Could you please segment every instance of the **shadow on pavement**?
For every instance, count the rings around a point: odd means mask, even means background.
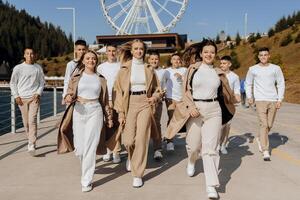
[[[245,133],[247,134],[235,136],[231,136],[229,139],[228,153],[229,154],[225,155],[220,154],[220,163],[219,167],[221,171],[219,175],[220,186],[217,190],[221,193],[225,193],[226,191],[226,186],[229,182],[231,178],[231,176],[240,166],[242,162],[242,158],[246,156],[250,156],[254,154],[253,153],[249,151],[249,146],[245,145],[248,142],[246,141],[252,138],[252,135],[249,133]]]
[[[276,148],[281,145],[285,145],[283,144],[287,143],[288,139],[288,137],[284,135],[280,135],[280,133],[276,133],[278,132],[274,133],[273,133],[269,135],[270,150],[272,154],[272,150]]]
[[[172,167],[179,163],[183,160],[187,158],[187,154],[185,146],[185,137],[183,138],[178,138],[179,134],[174,140],[175,147],[175,151],[171,152],[163,151],[163,159],[160,161],[155,161],[153,158],[153,148],[149,149],[148,158],[147,169],[156,168],[155,170],[148,173],[143,177],[143,180],[146,181],[158,176]],[[181,172],[185,174],[185,171]]]

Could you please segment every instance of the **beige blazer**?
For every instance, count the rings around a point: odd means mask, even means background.
[[[75,100],[75,101],[68,106],[61,120],[58,134],[57,143],[58,154],[74,151],[73,137],[72,120],[73,112],[75,103],[77,95],[78,84],[84,70],[85,69],[81,69],[80,71],[74,72],[69,82],[67,91],[67,95],[71,95]],[[106,81],[103,76],[99,76],[101,84],[101,91],[99,97],[99,101],[102,107],[104,114],[105,118],[103,120],[103,126],[99,143],[97,149],[97,154],[106,154],[105,135],[105,131],[106,127],[104,121],[111,120],[111,111],[109,107],[108,100],[108,94]]]
[[[117,111],[119,118],[127,119],[126,118],[128,112],[129,102],[129,94],[131,86],[130,87],[131,68],[132,62],[133,61],[129,60],[121,66],[114,85],[114,109]],[[146,85],[146,93],[147,97],[153,97],[155,98],[155,102],[158,102],[162,96],[162,95],[158,79],[153,69],[147,64],[145,64],[144,67],[145,71]],[[151,134],[151,138],[155,138],[159,137],[153,114],[152,112]]]
[[[173,138],[177,133],[185,124],[190,117],[190,112],[197,108],[193,100],[192,93],[191,83],[193,75],[197,71],[201,64],[201,62],[197,62],[197,63],[190,65],[184,79],[183,88],[183,96],[182,101],[178,103],[175,110],[172,118],[167,128],[165,137],[169,139]],[[219,90],[218,95],[220,106],[222,110],[222,120],[223,124],[229,121],[233,116],[235,112],[235,108],[234,103],[237,103],[233,92],[230,88],[229,84],[224,72],[218,68],[214,68],[219,76],[221,83]]]

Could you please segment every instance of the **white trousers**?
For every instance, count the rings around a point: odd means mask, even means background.
[[[204,172],[205,177],[207,186],[211,186],[218,187],[219,185],[218,173],[219,161],[219,140],[221,129],[222,124],[221,109],[218,102],[205,102],[197,101],[195,103],[201,114],[198,118],[190,118],[186,124],[187,128],[186,146],[188,154],[188,161],[191,163],[195,163],[199,157],[201,153],[203,162]]]
[[[96,161],[96,151],[100,138],[101,131],[103,124],[103,112],[100,103],[96,102],[83,104],[76,102],[73,113],[73,125],[74,139],[75,155],[78,156],[81,162],[81,182],[82,186],[88,186],[92,181],[95,169]]]

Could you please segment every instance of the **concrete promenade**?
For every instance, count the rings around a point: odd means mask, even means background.
[[[122,164],[104,163],[99,155],[94,178],[94,189],[88,193],[82,193],[80,183],[80,169],[79,162],[73,153],[57,155],[56,148],[57,125],[61,115],[42,120],[39,126],[39,135],[36,157],[31,157],[27,152],[27,141],[23,129],[18,130],[16,134],[6,134],[0,137],[0,200],[115,200],[196,200],[207,199],[206,194],[202,163],[200,159],[196,166],[196,175],[191,178],[187,176],[185,171],[187,154],[185,148],[184,134],[180,134],[175,140],[175,152],[171,153],[164,152],[164,160],[156,163],[152,158],[153,152],[151,145],[149,152],[148,163],[144,179],[144,186],[139,189],[132,188],[132,176],[125,171],[126,151],[122,152]],[[270,134],[270,141],[272,149],[271,162],[264,162],[253,139],[258,130],[258,121],[254,110],[238,107],[237,113],[233,121],[228,155],[222,155],[220,165],[220,176],[221,186],[218,190],[222,200],[300,200],[300,105],[284,103],[278,114],[273,128]],[[162,120],[165,130],[166,115],[164,115]]]

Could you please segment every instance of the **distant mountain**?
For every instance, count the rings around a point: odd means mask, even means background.
[[[4,62],[8,62],[10,67],[13,67],[23,59],[23,54],[24,48],[29,46],[34,48],[40,59],[48,58],[57,56],[61,56],[71,52],[73,47],[72,35],[67,36],[61,29],[60,27],[56,27],[52,24],[47,22],[42,23],[38,17],[33,17],[28,14],[25,10],[18,10],[13,6],[0,0],[0,63]]]

